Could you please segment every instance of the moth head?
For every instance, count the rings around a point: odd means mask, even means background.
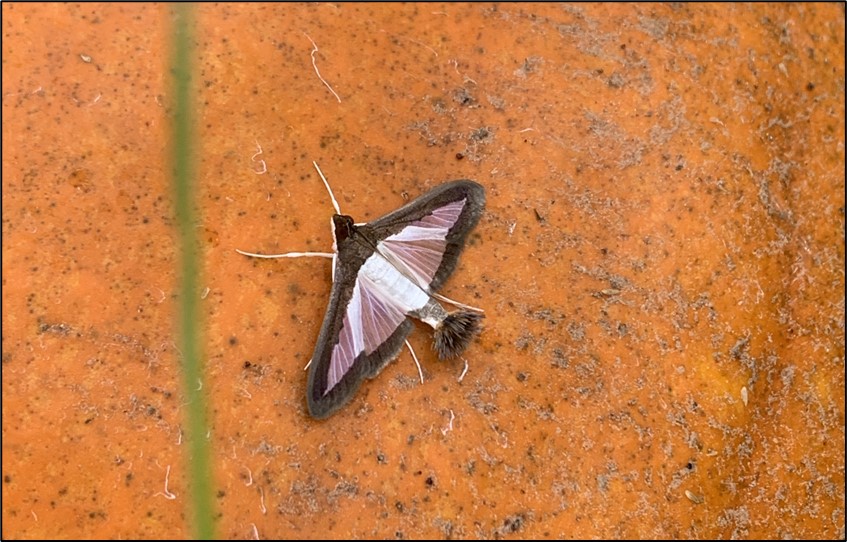
[[[349,216],[345,215],[335,214],[332,218],[332,226],[334,242],[334,251],[337,251],[337,247],[338,243],[344,241],[352,235],[354,227],[354,220]]]

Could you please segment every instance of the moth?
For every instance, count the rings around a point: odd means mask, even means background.
[[[332,286],[328,306],[309,367],[307,401],[309,413],[315,418],[327,418],[350,400],[365,379],[372,379],[390,362],[398,356],[414,326],[412,319],[420,320],[434,329],[433,347],[440,359],[450,359],[462,353],[480,329],[482,310],[440,296],[437,291],[454,271],[468,235],[480,219],[485,205],[485,191],[481,185],[471,180],[458,180],[444,183],[398,209],[369,223],[357,223],[349,216],[343,215],[320,168],[314,164],[326,187],[336,211],[331,220],[334,241],[332,253],[295,252],[277,255],[266,255],[237,251],[248,256],[269,258],[284,257],[319,256],[332,258]],[[448,311],[440,302],[454,306],[456,310]]]

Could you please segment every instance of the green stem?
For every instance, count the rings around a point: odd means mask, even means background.
[[[203,393],[202,330],[198,308],[200,271],[196,230],[197,219],[192,198],[194,175],[192,129],[192,86],[191,76],[193,48],[192,25],[192,8],[190,4],[179,3],[174,6],[173,65],[174,114],[172,128],[174,187],[181,260],[178,315],[179,323],[178,335],[183,367],[184,391],[187,402],[186,419],[187,461],[193,536],[199,539],[211,539],[214,535],[210,457],[207,435],[208,429],[205,394]]]

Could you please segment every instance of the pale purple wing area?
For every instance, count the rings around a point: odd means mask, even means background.
[[[377,250],[399,270],[411,278],[421,288],[428,289],[441,263],[446,247],[446,237],[459,218],[466,203],[466,198],[445,204],[433,210],[431,214],[411,223],[395,234],[387,237],[378,243]]]
[[[390,296],[382,293],[378,285],[373,282],[368,273],[360,271],[344,316],[338,342],[333,348],[327,376],[327,385],[324,395],[330,392],[351,368],[355,360],[363,352],[368,356],[391,336],[405,318],[405,308],[394,302]],[[379,257],[375,255],[369,260]]]
[[[401,231],[385,238],[377,243],[377,251],[369,257],[359,270],[350,300],[346,308],[337,344],[333,347],[327,374],[325,396],[345,377],[361,354],[370,355],[396,331],[409,312],[421,308],[430,297],[426,292],[441,264],[447,243],[447,235],[461,215],[466,203],[465,197],[434,209],[430,214],[405,225]]]

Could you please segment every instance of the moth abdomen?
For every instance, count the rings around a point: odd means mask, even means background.
[[[447,315],[435,328],[433,346],[440,359],[444,360],[456,357],[464,351],[474,337],[480,330],[480,323],[484,315],[473,311],[460,310]]]

